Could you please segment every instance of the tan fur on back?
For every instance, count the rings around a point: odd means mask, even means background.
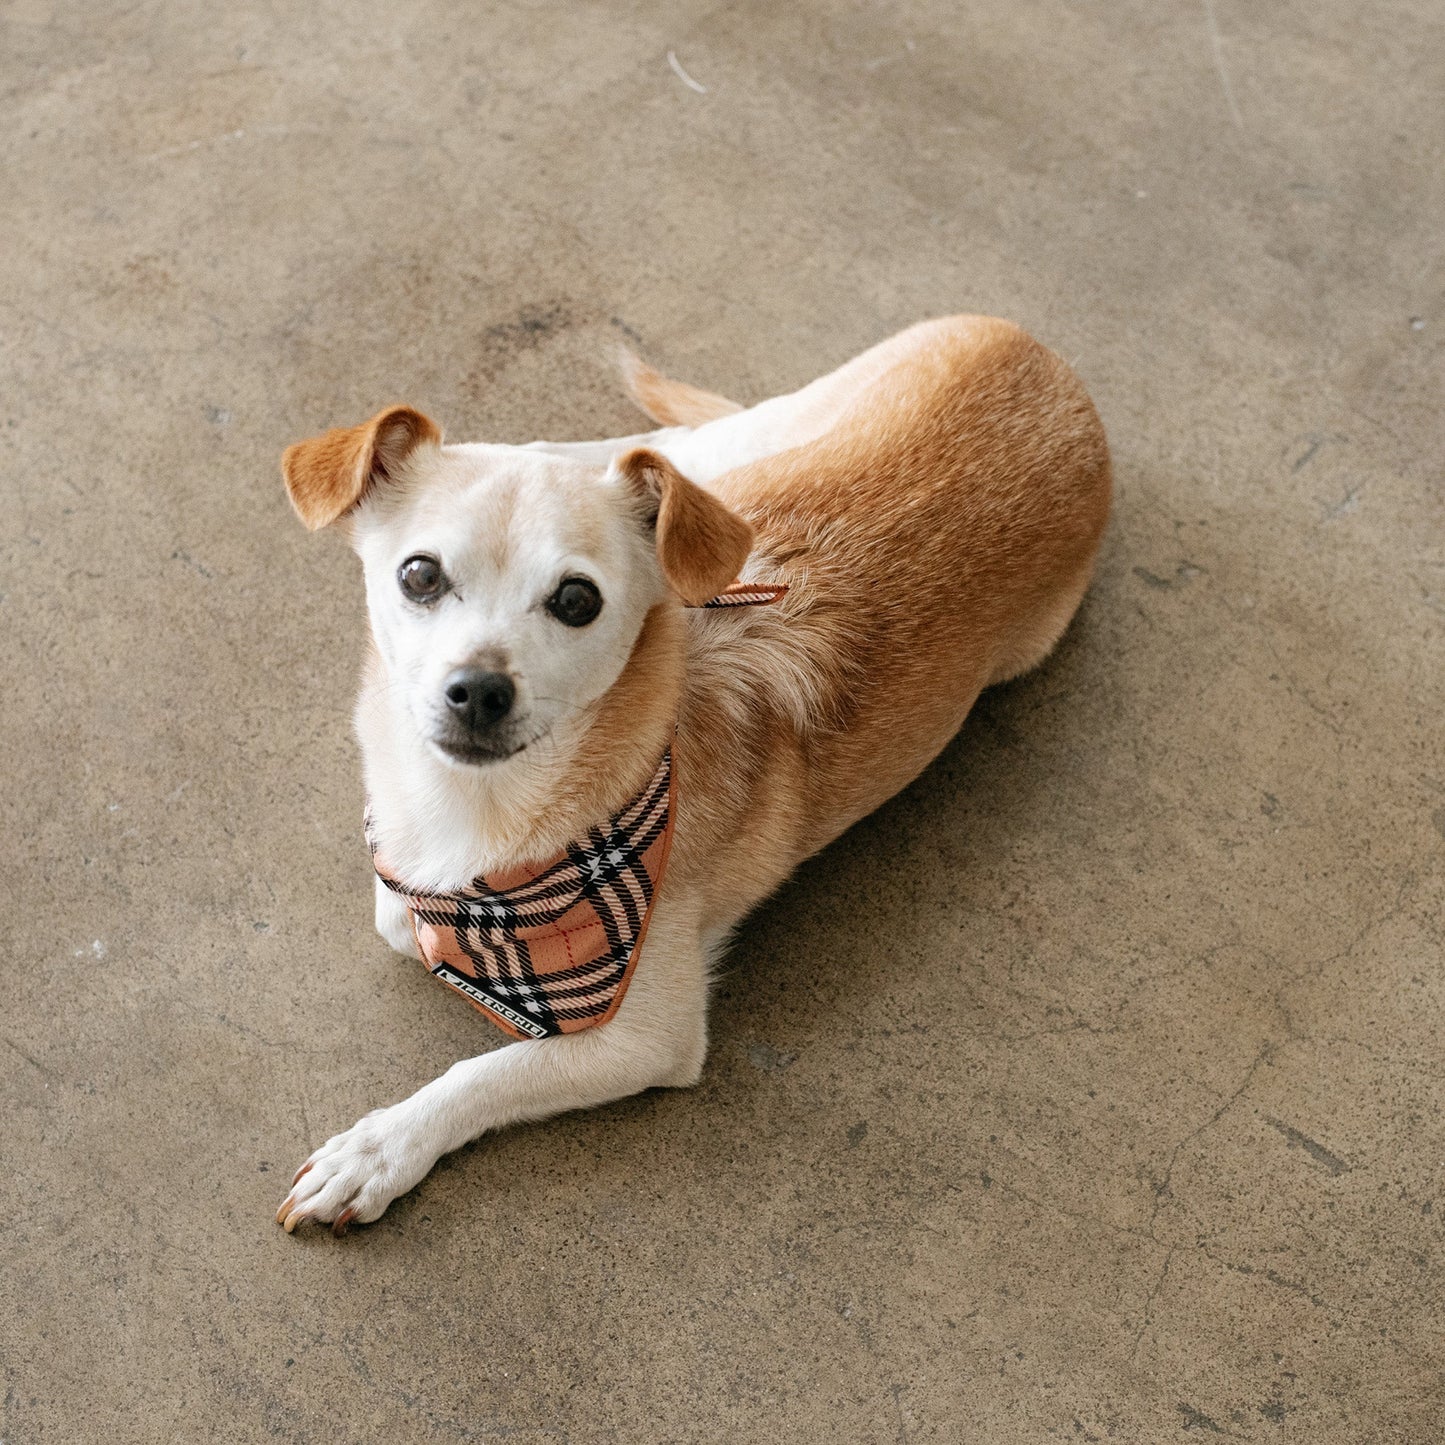
[[[681,817],[676,868],[705,889],[718,919],[729,918],[766,894],[800,862],[915,778],[956,732],[981,689],[1038,663],[1061,635],[1087,584],[1110,504],[1110,464],[1103,430],[1082,385],[1062,360],[1006,321],[966,317],[919,326],[899,338],[901,359],[862,389],[856,404],[829,433],[812,443],[724,475],[712,489],[754,526],[755,550],[747,575],[793,584],[781,606],[746,615],[691,614],[678,755]]]

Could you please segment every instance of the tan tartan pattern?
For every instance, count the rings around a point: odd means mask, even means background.
[[[366,829],[375,868],[384,885],[406,901],[420,953],[430,973],[465,997],[503,1031],[517,1038],[538,1038],[574,1032],[607,1022],[619,1007],[639,957],[672,841],[674,780],[671,748],[667,749],[645,788],[609,821],[570,843],[559,856],[542,867],[485,874],[461,890],[442,894],[408,889],[391,875],[377,852],[368,813]],[[766,605],[786,595],[787,585],[733,583],[704,607]]]
[[[559,858],[542,867],[481,876],[465,889],[443,895],[409,890],[394,880],[374,854],[378,876],[408,903],[418,946],[429,971],[466,997],[508,1034],[522,1038],[574,1032],[607,1021],[620,1003],[640,951],[670,847],[672,828],[672,756],[669,748],[644,790],[608,823],[573,841]]]

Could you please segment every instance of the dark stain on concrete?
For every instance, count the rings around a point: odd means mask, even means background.
[[[1186,1431],[1200,1429],[1220,1435],[1227,1433],[1213,1419],[1199,1410],[1184,1402],[1179,1402],[1177,1408],[1183,1418],[1183,1427]]]
[[[491,350],[511,354],[532,349],[553,334],[567,327],[572,319],[561,303],[554,302],[543,305],[531,305],[522,309],[514,319],[489,326],[483,334]]]
[[[643,337],[639,332],[620,317],[612,315],[609,319],[611,325],[623,334],[630,341],[639,346],[643,344]]]
[[[1293,1127],[1271,1116],[1266,1116],[1266,1122],[1284,1136],[1290,1147],[1298,1147],[1304,1150],[1308,1156],[1320,1164],[1332,1175],[1337,1176],[1348,1171],[1350,1165],[1319,1143]]]
[[[797,1054],[779,1050],[765,1043],[754,1043],[748,1047],[748,1061],[757,1069],[769,1072],[784,1072],[797,1061]]]
[[[1172,576],[1161,576],[1141,566],[1137,566],[1132,569],[1134,575],[1141,579],[1148,586],[1157,590],[1177,590],[1188,585],[1195,577],[1202,574],[1206,569],[1188,561],[1180,561],[1176,566]]]

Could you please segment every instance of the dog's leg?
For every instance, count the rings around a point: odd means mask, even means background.
[[[721,473],[784,449],[786,433],[780,433],[775,419],[766,426],[758,426],[758,418],[770,416],[760,408],[734,413],[694,428],[682,426],[665,427],[649,433],[592,441],[564,442],[534,441],[522,448],[604,466],[636,447],[645,447],[661,453],[690,479],[704,485]]]
[[[400,1103],[373,1112],[319,1148],[303,1166],[276,1218],[290,1231],[301,1221],[333,1222],[339,1232],[351,1221],[369,1222],[378,1218],[393,1199],[415,1187],[442,1155],[491,1130],[577,1108],[601,1105],[656,1086],[689,1086],[700,1077],[706,1046],[707,950],[681,899],[668,909],[659,901],[641,960],[617,1014],[606,1025],[572,1034],[516,1043],[454,1065],[448,1072]]]
[[[606,465],[629,450],[638,447],[661,449],[677,441],[690,430],[685,427],[665,427],[654,431],[624,437],[591,441],[563,442],[536,441],[526,444],[523,449],[536,451],[602,465]]]
[[[420,954],[407,905],[401,897],[376,878],[375,883],[375,927],[377,932],[392,949],[414,959],[420,959]]]
[[[818,439],[834,427],[893,366],[958,330],[960,317],[914,325],[796,391],[776,396],[744,409],[733,409],[736,404],[661,376],[632,358],[623,367],[631,392],[645,411],[662,420],[690,420],[692,424],[666,426],[655,432],[596,442],[562,443],[534,442],[531,448],[604,464],[634,447],[648,447],[660,452],[689,479],[704,486],[728,471]],[[686,404],[688,396],[706,399],[696,410]],[[666,399],[673,396],[684,398],[681,407]],[[655,394],[664,397],[661,407],[653,402]]]
[[[806,392],[777,398],[746,409],[727,399],[663,376],[628,354],[623,369],[628,389],[643,411],[664,425],[651,432],[594,441],[560,442],[537,440],[523,448],[605,466],[633,448],[645,447],[663,454],[691,480],[704,484],[728,470],[795,444],[795,399]]]
[[[958,332],[960,325],[989,324],[981,318],[953,318],[921,323],[891,338],[800,389],[765,400],[745,409],[732,409],[735,404],[660,376],[634,360],[623,368],[634,397],[648,414],[665,421],[690,421],[692,425],[666,426],[661,431],[608,442],[578,444],[578,451],[564,445],[536,444],[546,449],[605,463],[633,446],[647,446],[659,451],[690,480],[704,486],[728,471],[814,441],[829,432],[893,366],[943,343]],[[696,408],[689,404],[691,398],[704,399]]]
[[[647,447],[660,453],[691,480],[705,486],[723,473],[815,439],[833,424],[840,407],[830,395],[821,396],[809,389],[763,402],[694,426],[667,426],[653,432],[589,442],[531,442],[524,448],[605,466],[632,448]]]

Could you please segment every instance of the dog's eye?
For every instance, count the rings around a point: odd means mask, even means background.
[[[572,577],[564,580],[547,602],[548,609],[558,620],[571,627],[581,627],[587,625],[597,617],[602,607],[602,597],[597,587],[585,578]]]
[[[397,574],[399,586],[406,597],[414,601],[426,603],[433,601],[447,589],[447,580],[437,559],[425,554],[410,557],[401,564]]]

